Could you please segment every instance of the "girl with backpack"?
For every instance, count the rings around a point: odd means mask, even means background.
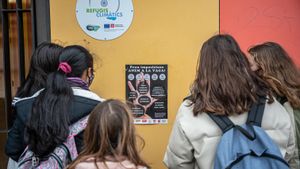
[[[63,47],[57,44],[52,43],[48,42],[43,42],[37,47],[32,56],[30,66],[29,72],[23,84],[19,87],[15,96],[13,100],[13,107],[15,102],[23,98],[32,96],[36,92],[44,87],[46,82],[47,76],[48,74],[57,70],[58,64],[58,58],[60,54],[63,49]],[[15,149],[22,145],[16,144],[18,145],[13,145],[14,142],[7,142],[6,147],[6,155],[15,159],[23,152],[16,152]],[[11,169],[16,168],[16,162],[9,158],[8,168]]]
[[[226,130],[222,130],[213,119],[211,116],[224,117],[232,123],[230,131],[242,131],[241,127],[248,121],[248,113],[255,104],[263,105],[263,117],[261,122],[261,126],[277,146],[278,154],[283,157],[289,163],[294,146],[293,139],[290,137],[292,132],[290,119],[284,108],[275,100],[269,95],[267,101],[260,103],[260,98],[265,98],[269,93],[268,89],[262,80],[255,75],[251,70],[246,58],[236,41],[231,35],[214,35],[204,43],[201,49],[197,68],[196,77],[190,91],[191,95],[185,99],[179,108],[164,158],[164,162],[168,168],[175,169],[207,169],[218,168],[220,163],[216,163],[218,158],[227,158],[227,155],[236,150],[228,148],[238,145],[242,140],[234,140],[237,142],[229,142],[224,146],[218,146],[226,135]],[[238,153],[233,155],[234,159],[230,159],[238,163],[244,156]],[[226,155],[217,156],[220,149],[227,149]],[[231,139],[236,139],[233,134]],[[256,136],[252,132],[251,137]],[[257,127],[250,127],[254,130]],[[230,163],[230,161],[224,161]]]
[[[84,140],[84,149],[78,157],[67,169],[144,169],[149,168],[149,165],[140,157],[139,152],[137,147],[137,143],[135,129],[133,122],[132,113],[126,105],[120,101],[111,99],[97,105],[89,117],[88,123],[85,131]]]
[[[285,107],[291,118],[294,130],[294,135],[296,143],[295,151],[297,164],[297,168],[300,168],[300,159],[299,155],[300,151],[300,91],[300,71],[289,56],[287,52],[277,43],[273,42],[265,42],[265,43],[253,46],[248,51],[250,55],[248,58],[251,66],[251,69],[257,73],[268,85],[272,90],[273,94],[280,103]]]
[[[76,45],[64,47],[59,57],[58,70],[49,74],[44,89],[40,90],[32,96],[16,102],[15,107],[17,117],[11,130],[9,130],[7,144],[12,145],[19,145],[14,148],[15,156],[11,156],[14,160],[18,161],[23,151],[23,156],[29,150],[34,153],[34,158],[30,159],[31,161],[37,160],[38,162],[35,167],[39,166],[39,163],[47,160],[48,155],[53,152],[55,148],[63,143],[67,138],[69,134],[69,126],[86,116],[90,114],[91,110],[102,100],[98,95],[90,91],[89,90],[89,86],[92,82],[93,78],[93,59],[91,54],[84,47]],[[75,144],[73,150],[81,152],[83,138],[83,132],[82,132],[75,136]],[[24,167],[19,165],[20,168]]]

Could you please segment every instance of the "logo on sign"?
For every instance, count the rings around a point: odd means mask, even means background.
[[[104,24],[104,29],[110,29],[117,28],[121,28],[124,26],[121,24]]]
[[[95,25],[87,25],[86,28],[88,31],[97,31],[100,27],[101,26]]]

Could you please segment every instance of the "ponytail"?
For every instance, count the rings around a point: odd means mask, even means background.
[[[45,88],[35,100],[33,104],[32,112],[27,125],[27,136],[29,148],[38,156],[44,156],[48,154],[53,151],[56,146],[63,143],[66,139],[68,135],[69,131],[69,110],[70,100],[72,99],[73,93],[71,88],[66,79],[66,75],[62,71],[58,71],[48,75],[46,86]]]

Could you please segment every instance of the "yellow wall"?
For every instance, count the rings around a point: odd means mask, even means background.
[[[177,110],[183,98],[187,96],[189,87],[194,77],[198,54],[202,43],[211,36],[218,32],[219,10],[219,0],[133,0],[134,10],[134,18],[131,26],[125,34],[115,40],[107,41],[99,41],[91,38],[84,33],[79,26],[76,20],[75,12],[76,0],[50,0],[51,18],[51,34],[53,42],[62,41],[67,45],[74,44],[80,44],[89,48],[96,56],[96,63],[98,67],[96,70],[96,76],[91,89],[104,98],[118,98],[125,99],[125,64],[168,64],[168,79],[168,101],[169,125],[137,125],[138,133],[145,139],[146,146],[142,153],[144,158],[151,164],[154,169],[161,169],[165,168],[162,162],[163,156],[173,124]]]

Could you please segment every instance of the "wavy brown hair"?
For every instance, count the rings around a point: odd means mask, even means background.
[[[131,162],[137,166],[145,166],[150,168],[148,164],[140,157],[137,144],[137,138],[131,112],[126,104],[118,100],[111,99],[97,105],[94,109],[90,115],[87,126],[85,130],[84,139],[84,147],[83,151],[79,154],[78,158],[67,168],[69,169],[73,169],[81,162],[85,162],[90,161],[87,159],[94,158],[92,159],[98,169],[97,162],[102,162],[106,165],[105,161],[114,161],[121,162],[125,159],[120,157],[124,157]],[[144,146],[144,142],[141,138],[143,146]],[[106,158],[110,156],[110,159]]]
[[[261,78],[265,80],[275,93],[278,97],[286,97],[287,99],[294,108],[300,108],[300,74],[299,70],[293,62],[286,51],[278,44],[274,42],[267,42],[251,47],[248,51],[254,58],[255,63],[257,63],[258,68],[257,73]]]
[[[227,115],[240,114],[249,110],[251,105],[256,102],[259,96],[266,96],[268,93],[268,89],[262,80],[251,71],[248,61],[233,37],[229,35],[224,35],[216,35],[207,40],[203,45],[201,49],[197,67],[196,77],[191,89],[191,96],[187,99],[191,100],[193,106],[193,112],[195,116],[200,113],[205,112],[210,113],[214,113],[222,115]]]

